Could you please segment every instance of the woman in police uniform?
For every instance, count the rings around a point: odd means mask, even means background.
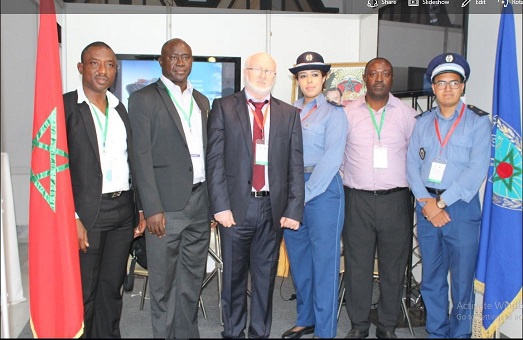
[[[344,200],[343,187],[339,171],[342,161],[347,133],[348,123],[342,106],[332,102],[328,102],[322,92],[330,66],[324,63],[322,56],[315,52],[305,52],[297,58],[296,66],[289,69],[297,80],[303,96],[293,104],[300,109],[303,139],[305,190],[305,207],[302,226],[297,230],[284,229],[284,237],[290,262],[291,273],[296,291],[297,313],[296,325],[283,334],[281,338],[290,339],[299,338],[303,335],[312,333],[321,338],[332,338],[336,337],[338,296],[338,282],[340,263],[340,240],[344,217]]]

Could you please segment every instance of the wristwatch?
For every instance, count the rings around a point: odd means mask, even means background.
[[[436,204],[438,208],[443,209],[447,206],[443,199],[442,199],[440,195],[439,194],[436,198]]]

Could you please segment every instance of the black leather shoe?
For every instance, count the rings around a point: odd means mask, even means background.
[[[376,337],[379,339],[396,339],[397,337],[394,331],[393,330],[389,330],[385,331],[378,329],[376,329]]]
[[[359,329],[355,328],[352,328],[348,333],[345,338],[364,338],[368,337],[369,333],[368,329],[366,330]]]
[[[295,326],[283,333],[282,338],[283,339],[298,339],[303,335],[310,334],[314,333],[315,329],[315,326],[307,326],[302,329],[303,330],[297,331],[293,331],[293,329],[298,326]]]

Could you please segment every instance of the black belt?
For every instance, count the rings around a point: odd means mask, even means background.
[[[193,184],[192,189],[193,192],[197,190],[204,182],[199,182],[195,184]]]
[[[271,195],[269,191],[258,191],[256,192],[251,192],[251,196],[254,197],[263,197]]]
[[[372,193],[374,195],[387,195],[391,193],[400,191],[405,190],[408,188],[406,187],[397,187],[395,188],[383,190],[366,190],[354,189],[356,190],[368,193]]]
[[[439,195],[443,194],[446,190],[447,189],[438,189],[434,188],[426,187],[427,191],[432,194]]]
[[[115,198],[119,197],[124,194],[130,191],[128,190],[126,191],[117,191],[109,193],[106,193],[102,194],[102,198]]]

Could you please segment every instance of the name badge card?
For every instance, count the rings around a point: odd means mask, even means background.
[[[376,168],[388,168],[387,153],[387,147],[383,145],[374,145],[373,156],[373,167]]]
[[[102,162],[106,171],[105,172],[105,180],[110,182],[111,181],[113,180],[112,175],[113,160],[109,155],[109,154],[104,152],[101,157],[102,157]]]
[[[446,166],[446,164],[442,162],[434,161],[433,160],[431,167],[431,169],[429,175],[428,181],[435,183],[441,183],[444,173]]]
[[[197,134],[196,134],[191,131],[186,137],[187,139],[189,150],[191,157],[197,158],[201,157],[201,153],[202,151],[200,147],[199,148],[200,143],[199,143],[197,138],[198,138]]]
[[[256,152],[255,150],[256,155],[255,164],[262,165],[268,165],[268,144],[265,144],[265,141],[262,139],[258,139],[260,140],[256,140]]]

